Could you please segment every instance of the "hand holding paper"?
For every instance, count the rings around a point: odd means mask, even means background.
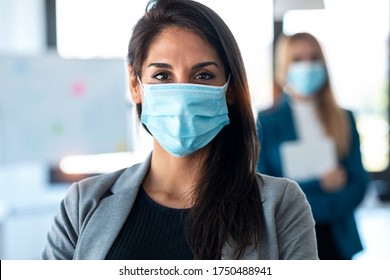
[[[328,172],[337,168],[337,158],[334,141],[328,138],[319,138],[314,141],[298,141],[286,142],[281,145],[281,151],[282,164],[285,176],[298,181],[311,179],[320,178]]]
[[[330,171],[325,174],[321,179],[321,186],[324,191],[329,192],[334,192],[338,191],[344,187],[347,179],[346,171],[341,167],[337,167],[337,168]]]

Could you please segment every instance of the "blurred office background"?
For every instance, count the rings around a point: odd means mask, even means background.
[[[0,0],[0,259],[39,259],[46,235],[60,202],[71,183],[85,177],[126,167],[142,160],[151,151],[151,140],[136,120],[133,106],[129,98],[125,58],[129,39],[135,23],[142,15],[148,0]],[[305,31],[318,37],[324,49],[337,99],[342,105],[355,113],[362,144],[363,161],[372,178],[366,198],[355,213],[365,250],[356,255],[354,259],[390,259],[390,204],[389,191],[390,179],[389,156],[389,21],[390,13],[389,0],[259,0],[224,1],[200,0],[221,15],[233,32],[241,48],[249,79],[254,111],[270,106],[273,99],[273,44],[279,35]]]

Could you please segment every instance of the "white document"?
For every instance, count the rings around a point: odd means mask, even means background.
[[[296,141],[286,142],[281,145],[280,149],[282,161],[282,165],[285,177],[298,181],[316,178],[320,177],[330,170],[337,167],[337,157],[334,140],[328,138],[319,138],[318,140],[309,142],[303,141]]]

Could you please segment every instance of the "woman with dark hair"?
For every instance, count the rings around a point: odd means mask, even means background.
[[[272,107],[259,113],[257,123],[259,138],[262,148],[258,165],[259,172],[273,176],[285,176],[297,181],[304,192],[310,204],[316,224],[316,229],[319,259],[351,259],[362,247],[353,213],[364,197],[368,181],[368,176],[362,164],[359,136],[352,112],[341,108],[336,101],[331,87],[330,80],[323,52],[317,39],[309,33],[298,33],[293,35],[280,37],[277,44],[275,78],[279,86],[283,91],[280,97]],[[293,165],[301,167],[294,171]]]
[[[145,13],[134,28],[128,50],[128,62],[130,89],[142,124],[155,139],[152,154],[142,163],[116,172],[95,177],[74,184],[62,204],[49,235],[42,257],[46,259],[317,259],[314,225],[309,205],[297,184],[293,181],[262,176],[255,172],[259,149],[254,118],[251,109],[249,91],[244,66],[238,46],[231,32],[219,16],[206,6],[191,0],[158,0],[149,2]]]

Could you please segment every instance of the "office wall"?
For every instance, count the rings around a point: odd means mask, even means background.
[[[64,157],[69,155],[102,153],[127,151],[130,147],[127,137],[127,131],[132,127],[127,121],[126,95],[127,85],[126,80],[125,63],[123,59],[92,59],[88,60],[74,59],[63,59],[53,55],[29,56],[0,57],[0,161],[21,160],[42,160],[55,163]]]

